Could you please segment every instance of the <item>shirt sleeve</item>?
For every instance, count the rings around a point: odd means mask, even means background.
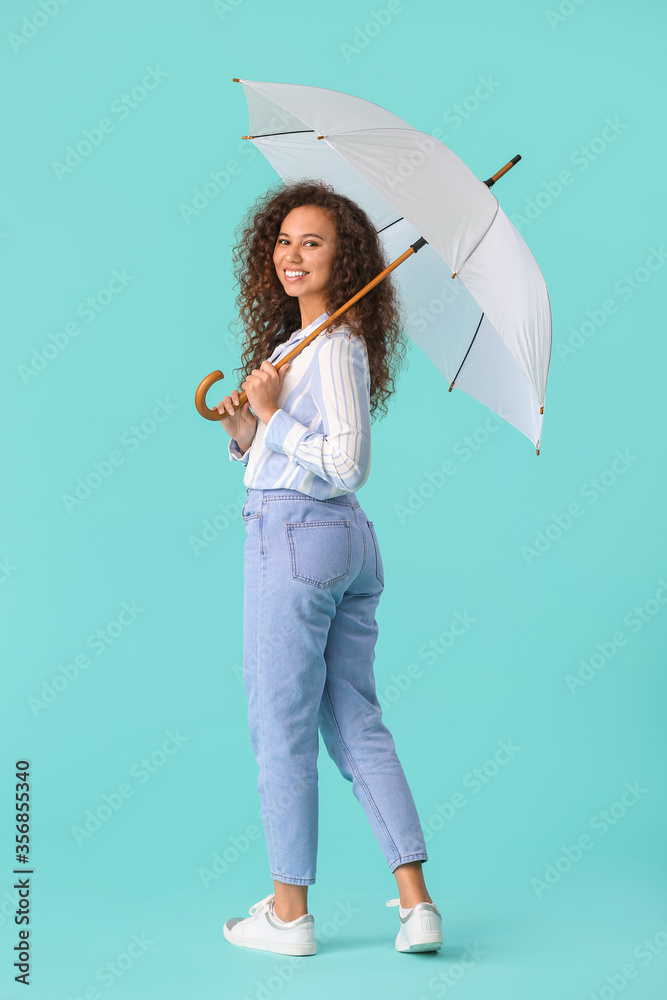
[[[250,447],[243,454],[236,440],[230,437],[228,445],[228,449],[230,461],[233,460],[240,460],[246,467],[249,459]]]
[[[284,453],[294,461],[338,488],[348,491],[358,490],[366,481],[370,471],[371,434],[370,419],[370,378],[366,346],[360,337],[344,335],[324,338],[318,352],[319,377],[312,378],[311,393],[322,417],[324,432],[320,433],[310,430],[283,409],[277,409],[268,422],[264,441],[266,448]]]

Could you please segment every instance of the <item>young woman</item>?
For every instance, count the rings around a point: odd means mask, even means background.
[[[237,389],[218,404],[222,425],[229,435],[229,457],[244,463],[247,495],[242,511],[246,534],[244,553],[244,674],[251,742],[259,768],[258,787],[274,892],[250,908],[251,917],[228,919],[223,932],[230,943],[287,954],[315,954],[314,920],[307,907],[307,887],[315,882],[318,827],[318,729],[331,756],[362,805],[398,886],[401,926],[394,945],[399,951],[438,950],[442,942],[440,914],[425,887],[421,865],[428,857],[417,811],[390,732],[383,723],[372,670],[378,629],[374,615],[385,583],[378,539],[356,496],[370,474],[371,416],[393,391],[393,367],[404,349],[394,288],[387,276],[278,372],[273,365],[386,266],[375,228],[362,208],[321,181],[303,181],[267,192],[249,212],[235,254],[239,314],[247,335],[241,371],[247,401],[240,409]]]

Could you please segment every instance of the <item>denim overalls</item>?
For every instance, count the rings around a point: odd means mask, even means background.
[[[374,650],[378,633],[375,612],[384,586],[383,567],[377,537],[353,491],[322,501],[293,489],[248,489],[242,513],[246,534],[244,549],[244,644],[243,665],[251,743],[259,767],[258,784],[271,876],[276,881],[306,885],[315,883],[318,831],[318,727],[328,752],[363,807],[392,873],[400,863],[429,860],[418,814],[391,735],[382,721],[373,672]]]

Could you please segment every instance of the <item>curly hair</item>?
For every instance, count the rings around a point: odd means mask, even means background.
[[[292,184],[269,188],[248,210],[236,231],[237,244],[233,247],[234,275],[239,289],[236,300],[238,316],[230,328],[240,321],[246,334],[241,362],[239,383],[296,330],[300,328],[301,318],[298,299],[285,293],[273,263],[273,253],[283,220],[292,209],[307,205],[322,208],[336,227],[336,245],[331,281],[325,293],[326,312],[333,313],[387,266],[379,237],[367,213],[356,203],[319,179],[303,179]],[[370,374],[370,411],[372,419],[378,409],[386,415],[386,402],[395,389],[395,378],[405,357],[406,342],[401,323],[401,308],[395,287],[388,275],[339,317],[366,344]]]

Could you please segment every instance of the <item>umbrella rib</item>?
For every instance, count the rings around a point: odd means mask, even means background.
[[[387,224],[386,226],[379,230],[376,230],[378,234],[382,232],[386,229],[397,223],[398,221],[402,221],[405,217],[399,217],[399,219],[395,220],[391,223]]]
[[[384,131],[408,131],[416,133],[420,135],[426,135],[430,138],[434,138],[430,134],[421,132],[413,127],[411,126],[402,127],[396,126],[377,126],[375,127],[369,127],[332,133],[333,137],[355,134],[359,132]]]
[[[459,265],[456,274],[460,273],[461,269],[467,262],[480,245],[484,238],[485,238],[497,216],[498,212],[500,206],[496,198],[496,208],[492,219],[487,228],[473,248],[469,252],[464,260]]]
[[[253,135],[252,138],[270,137],[279,136],[290,134],[299,134],[307,132],[314,132],[314,129],[305,129],[303,130],[297,130],[289,131],[278,133],[269,133],[257,135]]]
[[[360,132],[383,131],[410,131],[422,135],[429,135],[426,133],[422,133],[412,127],[407,127],[387,126],[385,127],[376,127],[364,128],[333,133],[331,137],[350,135]],[[260,135],[247,136],[251,138],[271,137],[291,134],[298,134],[306,132],[315,132],[315,129],[305,129],[276,133],[268,133]],[[321,136],[321,138],[329,138],[329,136]]]
[[[470,351],[481,325],[484,316],[484,312],[482,312],[481,316],[474,335],[463,359],[458,369],[450,386],[449,391],[451,391],[455,384],[457,378]]]

